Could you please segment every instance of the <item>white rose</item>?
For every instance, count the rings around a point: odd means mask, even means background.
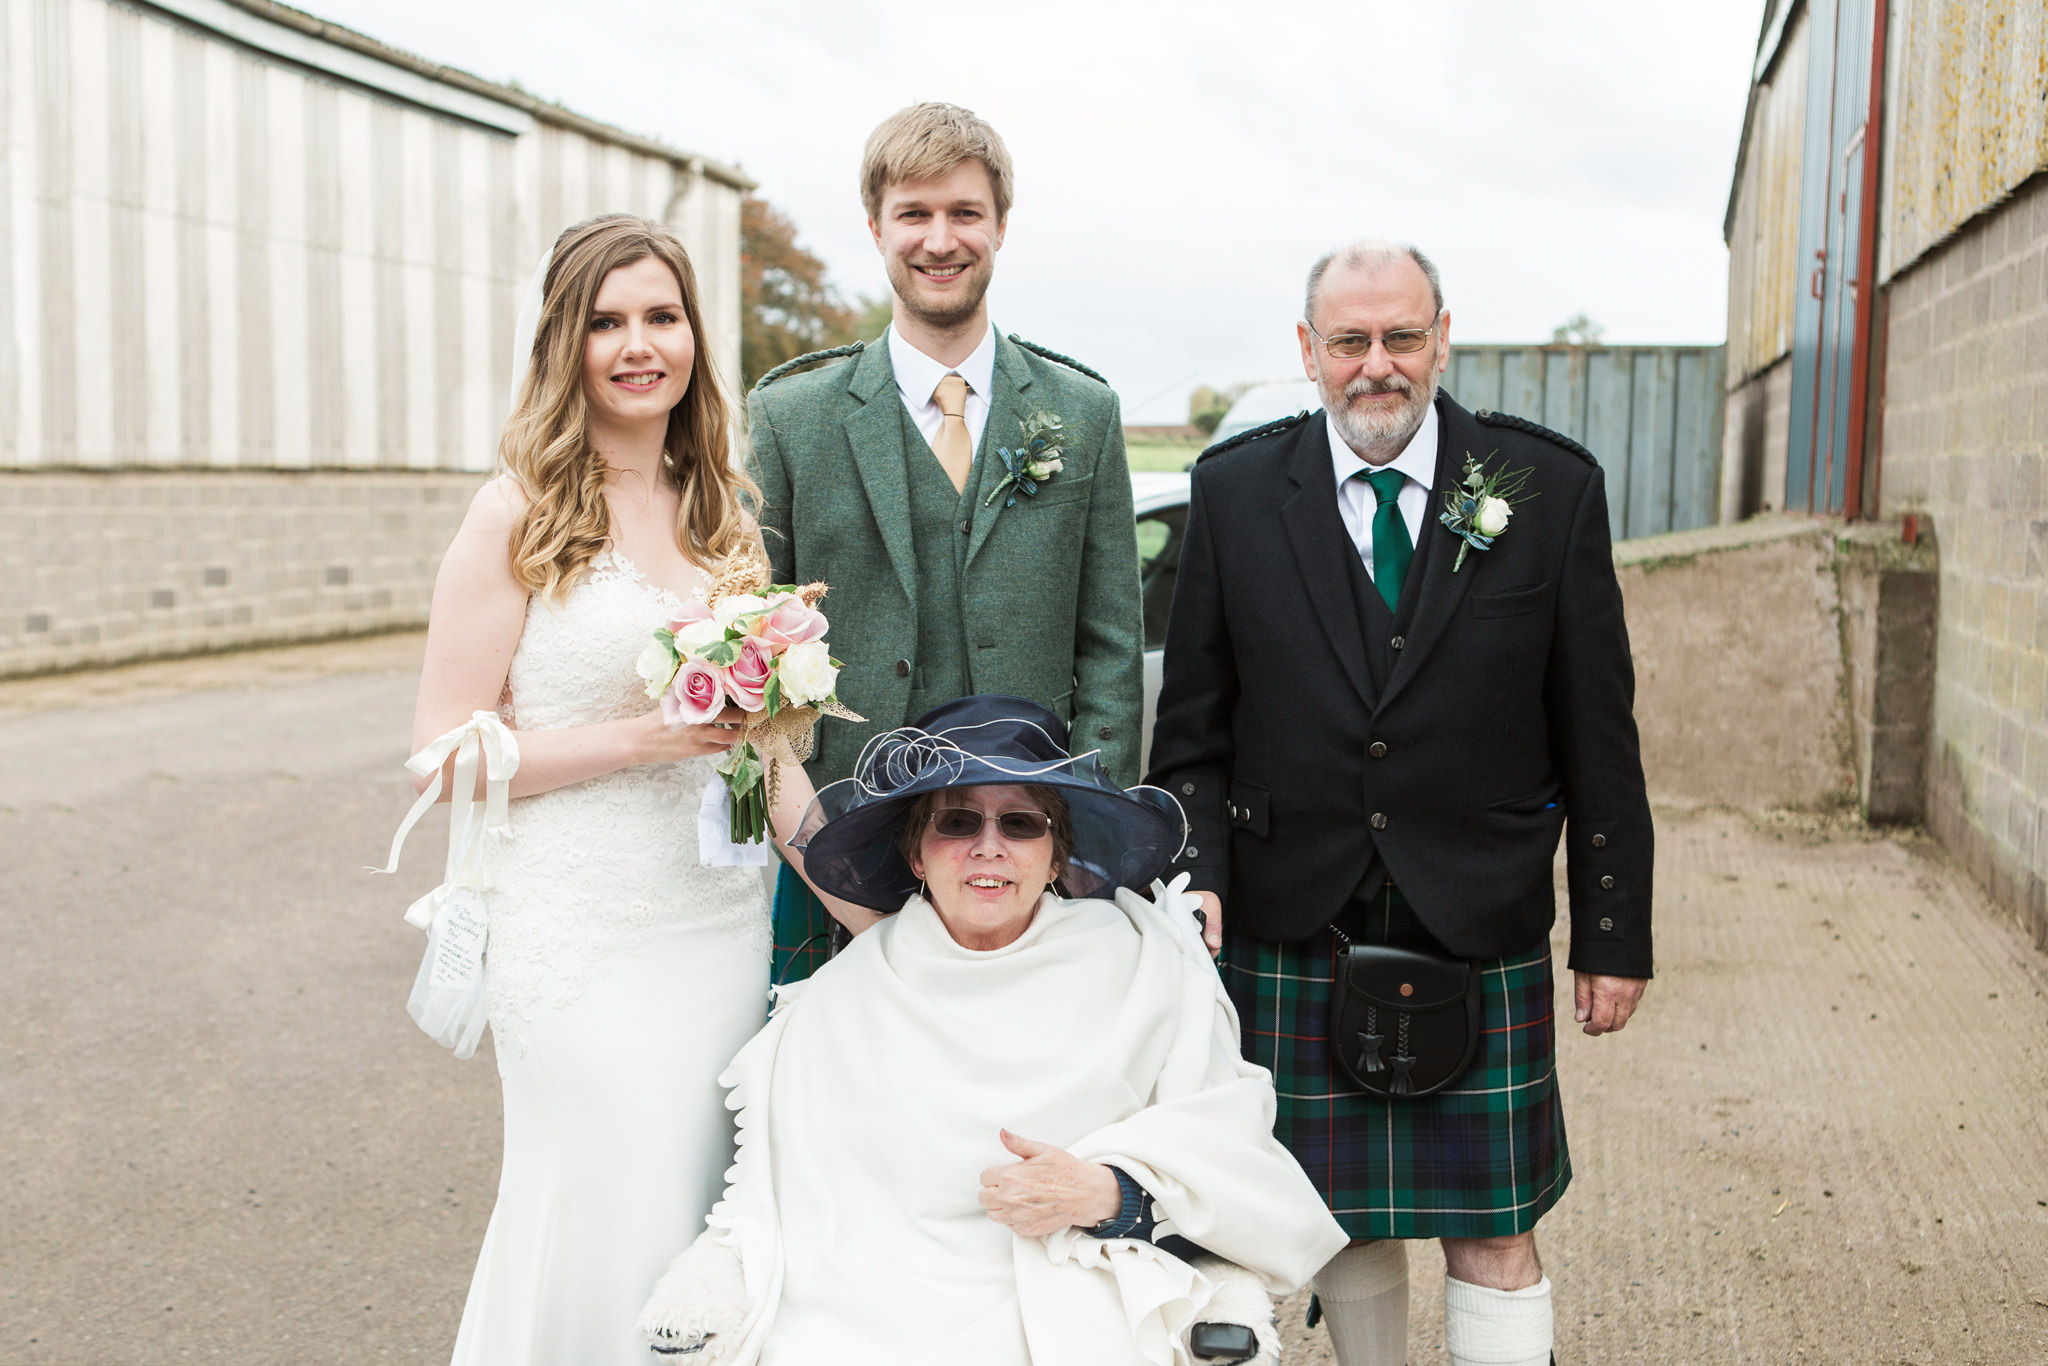
[[[1490,538],[1499,536],[1505,529],[1512,514],[1511,506],[1503,499],[1489,496],[1480,499],[1475,518],[1476,530],[1482,535]]]
[[[724,638],[726,631],[725,626],[713,618],[690,623],[675,634],[678,650],[687,653],[692,653]]]
[[[1063,470],[1063,461],[1056,457],[1051,459],[1033,462],[1028,465],[1026,472],[1031,479],[1042,481]]]
[[[636,673],[646,681],[646,696],[656,698],[665,692],[680,663],[670,649],[658,640],[651,640],[635,663]]]
[[[815,641],[793,645],[784,652],[779,661],[782,697],[788,704],[800,706],[827,700],[833,696],[839,671],[831,662],[829,651],[823,642]]]
[[[766,609],[768,604],[764,598],[750,594],[732,594],[721,598],[713,608],[713,619],[721,629],[731,626],[735,618]]]

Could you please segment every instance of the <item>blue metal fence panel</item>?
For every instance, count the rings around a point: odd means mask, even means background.
[[[1611,536],[1618,540],[1625,536],[1631,466],[1629,418],[1633,367],[1628,353],[1610,352],[1593,354],[1588,359],[1586,435],[1582,443],[1597,454],[1606,453],[1606,492],[1609,503]]]
[[[1606,476],[1611,535],[1617,540],[1712,524],[1718,512],[1721,450],[1723,347],[1624,347],[1455,345],[1445,387],[1465,408],[1493,409],[1525,416],[1586,445],[1600,461]]]
[[[1697,452],[1708,449],[1719,450],[1718,427],[1723,408],[1722,379],[1726,351],[1718,349],[1677,356],[1677,389],[1674,445],[1678,452]],[[1719,461],[1694,459],[1676,461],[1672,507],[1673,528],[1701,526],[1713,523],[1719,512]]]
[[[1584,369],[1584,354],[1580,350],[1559,348],[1545,351],[1544,399],[1540,411],[1542,424],[1575,440],[1582,440],[1584,432],[1584,387],[1581,381]]]

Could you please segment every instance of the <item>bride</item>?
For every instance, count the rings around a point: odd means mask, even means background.
[[[509,829],[493,837],[486,984],[506,1121],[501,1183],[454,1349],[456,1366],[583,1366],[646,1361],[633,1320],[684,1229],[700,1222],[720,1190],[733,1139],[716,1075],[764,1018],[771,937],[759,870],[700,867],[696,837],[698,796],[736,733],[718,723],[669,729],[635,673],[635,658],[728,556],[759,543],[741,500],[752,487],[729,457],[727,408],[705,349],[694,272],[679,241],[659,223],[613,214],[570,227],[554,243],[528,364],[500,445],[503,474],[478,492],[437,574],[414,726],[415,747],[494,706],[520,746]]]

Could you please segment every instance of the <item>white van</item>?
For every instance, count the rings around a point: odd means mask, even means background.
[[[1210,440],[1214,444],[1272,421],[1306,411],[1312,412],[1323,407],[1315,382],[1304,380],[1260,384],[1248,390],[1236,400],[1219,424]]]

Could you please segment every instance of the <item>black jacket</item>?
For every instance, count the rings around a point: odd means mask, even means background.
[[[1436,484],[1396,617],[1377,599],[1337,511],[1326,424],[1321,414],[1205,456],[1193,472],[1191,506],[1168,631],[1149,778],[1181,800],[1193,829],[1180,863],[1198,888],[1223,894],[1227,924],[1263,939],[1297,941],[1332,921],[1353,897],[1391,874],[1426,927],[1453,953],[1486,958],[1525,952],[1543,941],[1555,916],[1552,867],[1559,836],[1566,828],[1574,969],[1615,975],[1650,976],[1653,833],[1632,710],[1633,670],[1611,550],[1603,476],[1591,458],[1543,430],[1484,422],[1440,394]],[[1524,502],[1490,550],[1473,550],[1454,574],[1458,539],[1436,520],[1470,453],[1491,469],[1531,470]]]

